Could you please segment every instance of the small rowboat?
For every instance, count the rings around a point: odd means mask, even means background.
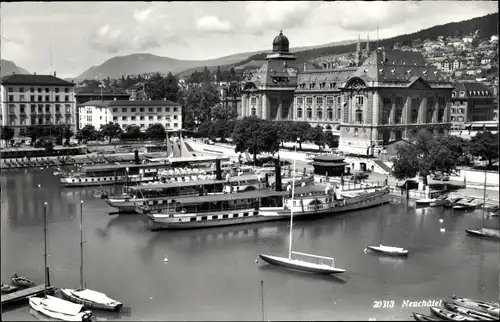
[[[17,290],[18,288],[18,287],[7,284],[2,282],[1,285],[1,293],[9,293]]]
[[[16,273],[11,278],[12,284],[16,285],[17,286],[25,288],[30,287],[34,287],[35,285],[35,283],[31,280],[27,278],[20,276]]]
[[[467,316],[461,314],[455,313],[445,309],[441,309],[437,307],[430,307],[430,310],[432,314],[439,318],[444,320],[459,321],[477,321],[478,319]]]
[[[481,237],[493,239],[500,240],[500,235],[497,231],[497,233],[487,231],[483,229],[476,229],[478,230],[472,229],[466,229],[466,233],[470,234],[471,235]]]
[[[470,316],[477,319],[482,320],[490,321],[497,320],[496,318],[486,313],[478,311],[464,307],[462,307],[446,301],[444,301],[444,307],[449,310],[457,313]]]
[[[418,206],[425,206],[430,204],[439,200],[440,199],[434,198],[422,198],[424,199],[419,199],[415,201],[415,204]]]
[[[492,315],[492,312],[499,311],[500,307],[497,303],[492,303],[474,300],[471,299],[458,297],[453,295],[452,298],[452,302],[456,305],[457,305],[478,311],[486,313]],[[494,312],[493,315],[495,314]]]
[[[367,246],[367,249],[371,250],[371,251],[387,255],[396,256],[408,256],[409,251],[403,248],[399,247],[394,247],[381,245],[379,246]]]
[[[413,311],[413,316],[416,321],[441,321],[440,319],[426,315],[414,312]]]

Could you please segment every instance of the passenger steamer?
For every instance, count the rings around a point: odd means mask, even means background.
[[[313,217],[334,215],[341,212],[363,209],[389,202],[389,190],[385,187],[365,187],[364,189],[352,190],[345,193],[341,190],[326,186],[306,186],[296,188],[293,204],[290,192],[270,190],[253,191],[241,193],[229,193],[221,195],[212,195],[184,198],[180,198],[174,201],[171,207],[158,211],[146,212],[150,230],[169,229],[178,229],[210,227],[269,221],[288,219],[290,215],[292,206],[294,211],[294,217],[308,219]]]

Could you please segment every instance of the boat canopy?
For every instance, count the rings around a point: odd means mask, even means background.
[[[87,289],[82,289],[84,290],[76,290],[72,292],[79,297],[87,300],[106,304],[114,301],[112,300],[114,299],[109,298],[106,294],[99,292]]]
[[[83,306],[84,305],[78,304],[77,304],[64,300],[58,298],[53,296],[47,295],[47,298],[43,300],[43,303],[47,305],[49,309],[58,312],[69,315],[77,315],[81,310]]]
[[[161,184],[151,184],[139,185],[134,187],[130,187],[130,190],[138,191],[139,190],[153,190],[175,188],[182,187],[197,186],[201,186],[222,183],[227,183],[228,181],[231,183],[243,181],[253,180],[257,180],[258,176],[254,174],[230,177],[229,180],[217,180],[213,179],[201,180],[197,180],[177,182],[173,182]]]
[[[176,202],[183,204],[200,204],[212,202],[213,203],[224,201],[265,198],[268,197],[275,197],[287,195],[287,191],[261,190],[255,190],[242,193],[234,193],[214,195],[197,196],[178,198],[177,197]]]

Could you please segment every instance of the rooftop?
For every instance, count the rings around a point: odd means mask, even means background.
[[[119,107],[140,106],[146,107],[155,106],[174,106],[179,107],[181,104],[170,101],[164,100],[119,100],[107,101],[93,100],[80,105],[83,106],[110,107],[115,107],[115,106]]]
[[[72,87],[76,85],[72,83],[59,78],[52,75],[46,75],[24,74],[14,74],[5,76],[0,79],[0,83],[3,85],[29,85],[52,86],[70,86]]]

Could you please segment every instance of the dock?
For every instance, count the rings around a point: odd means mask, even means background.
[[[31,296],[35,296],[43,294],[45,291],[45,284],[41,284],[33,287],[27,288],[10,293],[1,295],[1,306],[3,307],[6,305],[26,299]],[[56,289],[54,286],[47,286],[47,293],[54,294]]]

